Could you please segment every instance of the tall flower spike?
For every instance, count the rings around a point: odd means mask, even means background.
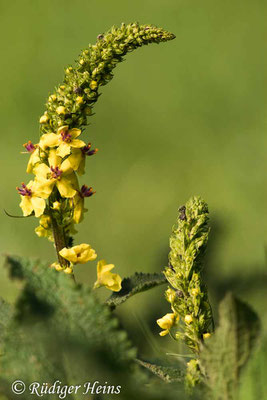
[[[170,243],[169,264],[165,271],[165,275],[168,281],[171,286],[165,291],[166,299],[170,302],[172,310],[175,314],[180,316],[180,322],[175,336],[177,340],[183,340],[186,344],[194,353],[198,354],[201,348],[204,338],[213,331],[213,324],[212,311],[209,303],[207,290],[202,280],[201,273],[203,266],[203,257],[207,243],[209,231],[208,220],[208,208],[206,203],[199,197],[193,197],[187,202],[185,206],[179,208],[179,215],[177,221],[177,225],[173,227]]]
[[[27,172],[34,173],[35,177],[33,186],[34,190],[30,192],[31,187],[22,187],[19,191],[22,198],[20,205],[25,215],[29,215],[34,211],[38,218],[43,214],[50,217],[49,229],[42,226],[42,222],[36,230],[37,235],[47,237],[51,240],[52,233],[60,267],[70,272],[74,256],[73,252],[76,247],[72,247],[73,240],[72,235],[76,232],[73,225],[81,222],[85,211],[84,202],[85,197],[90,197],[94,193],[92,189],[84,186],[80,190],[76,174],[83,175],[86,157],[96,154],[97,149],[91,149],[91,144],[81,139],[82,127],[87,125],[87,119],[92,113],[92,109],[99,96],[99,88],[109,82],[112,78],[112,71],[127,53],[145,44],[163,42],[173,39],[174,35],[159,28],[149,25],[141,25],[135,23],[127,25],[123,24],[118,28],[114,27],[104,35],[98,35],[96,45],[91,45],[81,53],[75,66],[70,66],[65,69],[65,76],[63,84],[59,85],[49,97],[46,104],[46,109],[40,119],[41,138],[39,143],[34,145],[30,142],[26,143],[24,147],[30,154]],[[77,256],[77,260],[84,262],[85,258]]]

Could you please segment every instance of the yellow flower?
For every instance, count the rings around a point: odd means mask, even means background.
[[[88,211],[84,206],[84,198],[86,197],[90,197],[95,193],[92,188],[85,185],[83,185],[80,191],[77,191],[77,192],[73,199],[69,200],[72,202],[73,210],[73,219],[74,223],[78,224],[79,223],[83,220],[83,214]]]
[[[59,263],[55,262],[49,267],[54,268],[58,271],[62,271],[64,269]]]
[[[69,274],[73,274],[73,269],[70,267],[68,267],[64,269],[64,273]]]
[[[207,339],[212,335],[209,333],[204,333],[203,335],[203,339]]]
[[[41,116],[39,121],[42,125],[43,124],[47,123],[49,119],[48,116],[44,114],[44,115]]]
[[[84,59],[80,59],[79,61],[80,65],[83,65],[85,63]]]
[[[70,67],[66,69],[66,73],[69,74],[73,69],[74,68]]]
[[[51,220],[50,216],[43,214],[45,215],[42,215],[39,222],[39,226],[35,228],[35,233],[36,233],[38,237],[47,237],[49,241],[54,241],[53,234],[51,228]]]
[[[97,255],[95,251],[96,250],[93,250],[89,244],[81,244],[75,246],[71,248],[63,248],[59,253],[61,256],[74,264],[84,264],[89,261],[94,260],[96,259]]]
[[[65,107],[63,106],[59,106],[59,108],[58,106],[56,110],[57,114],[61,115],[64,114],[65,114]]]
[[[97,263],[97,280],[94,285],[94,288],[98,288],[102,286],[104,286],[108,289],[117,292],[121,290],[121,281],[122,281],[121,277],[117,274],[109,272],[115,267],[113,264],[107,264],[105,260],[102,260]]]
[[[74,149],[73,148],[72,153],[67,159],[72,169],[78,173],[79,175],[83,175],[85,172],[85,162],[86,156],[91,156],[97,153],[98,149],[91,149],[91,143],[87,143],[89,144],[79,149]]]
[[[179,319],[179,316],[178,316],[173,313],[167,313],[166,315],[161,318],[157,320],[157,323],[163,331],[162,330],[159,334],[160,336],[164,336],[168,334],[169,333],[171,328],[176,324]]]
[[[46,205],[46,203],[44,199],[40,197],[37,189],[36,191],[36,182],[31,180],[26,186],[23,182],[21,188],[17,187],[18,192],[21,196],[21,200],[20,204],[19,204],[23,212],[24,217],[29,215],[34,211],[36,217],[40,217],[43,213],[45,209]]]
[[[53,133],[50,133],[42,135],[39,145],[44,150],[50,147],[58,147],[56,154],[64,159],[65,156],[70,154],[71,148],[81,148],[85,146],[85,142],[76,138],[81,134],[81,130],[74,128],[69,130],[67,126],[63,126],[58,129],[57,134]]]
[[[96,81],[92,80],[89,86],[90,86],[91,89],[94,90],[97,88],[98,84]]]
[[[186,324],[188,324],[192,323],[193,319],[191,315],[186,315],[184,319]]]
[[[37,187],[39,196],[45,199],[49,197],[55,185],[57,187],[62,197],[71,198],[76,194],[76,189],[78,189],[78,183],[77,178],[70,165],[66,160],[62,162],[61,158],[56,155],[56,150],[54,149],[49,151],[49,159],[48,157],[49,166],[43,163],[34,168],[34,172],[36,175]]]
[[[29,141],[23,145],[26,150],[31,154],[29,159],[26,171],[27,173],[31,173],[32,172],[34,167],[37,163],[41,162],[40,155],[40,150],[38,145],[34,145],[31,141]]]

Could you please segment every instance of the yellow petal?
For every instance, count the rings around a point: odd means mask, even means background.
[[[42,163],[34,167],[33,171],[37,178],[44,178],[46,179],[48,174],[50,174],[50,169],[46,164]]]
[[[161,336],[165,336],[170,332],[167,330],[163,330],[165,331],[162,331],[158,334]]]
[[[115,266],[112,264],[107,264],[105,260],[100,260],[97,264],[97,273],[99,276],[104,273],[107,272],[111,271]]]
[[[66,163],[66,167],[71,168],[75,171],[78,169],[81,162],[85,157],[81,151],[82,150],[77,149],[73,149],[72,152],[72,153],[63,163],[63,164]]]
[[[77,192],[73,200],[73,221],[77,224],[81,222],[83,218],[84,208],[84,198],[82,198]]]
[[[69,156],[67,159],[63,161],[60,167],[61,170],[63,171],[64,175],[68,175],[72,173],[73,173],[73,169],[69,161],[69,157],[70,158]]]
[[[39,162],[41,162],[39,155],[39,148],[36,148],[31,154],[29,160],[27,167],[27,168],[26,172],[29,173],[33,172],[33,169],[35,165]]]
[[[69,274],[73,274],[73,269],[70,267],[68,267],[64,269],[64,273]]]
[[[50,195],[53,189],[56,182],[56,180],[52,179],[45,179],[41,177],[37,177],[37,178],[34,191],[35,195],[44,199],[47,199]]]
[[[68,125],[63,125],[65,126],[60,126],[62,127],[58,128],[57,133],[59,135],[62,133],[60,132],[64,132],[68,131],[69,127]]]
[[[71,262],[75,263],[77,260],[77,256],[75,250],[72,248],[68,248],[64,247],[59,253],[61,256]]]
[[[71,148],[70,144],[62,141],[59,145],[59,146],[56,153],[57,155],[63,158],[68,155],[70,154],[70,150]]]
[[[70,130],[70,131],[72,138],[73,139],[77,138],[79,135],[80,137],[81,131],[82,130],[74,128]]]
[[[33,205],[32,205],[30,197],[26,196],[21,196],[21,201],[19,205],[21,207],[24,216],[27,216],[31,214],[33,210]]]
[[[79,184],[77,176],[74,172],[69,175],[67,175],[67,178],[71,183],[74,189],[78,191],[79,189]]]
[[[80,175],[80,176],[84,174],[85,172],[85,156],[84,156],[81,161],[79,166],[77,170],[78,175]]]
[[[71,181],[65,177],[60,177],[62,178],[56,181],[56,185],[62,197],[69,198],[71,198],[75,196],[76,192],[75,188],[74,190]]]
[[[33,208],[36,217],[40,217],[43,213],[46,206],[46,203],[44,199],[38,197],[32,196],[31,201]]]
[[[174,325],[175,321],[175,314],[173,313],[167,313],[166,315],[161,318],[157,320],[157,324],[163,329],[169,329]]]
[[[35,228],[35,233],[36,233],[38,237],[47,237],[48,232],[49,231],[41,226],[39,226]]]
[[[55,262],[52,264],[51,263],[51,267],[56,269],[57,271],[61,271],[65,268],[61,267],[61,265],[59,263]]]
[[[40,219],[40,225],[41,225],[46,229],[50,227],[51,225],[51,217],[48,215],[42,215]]]
[[[63,248],[59,253],[62,257],[75,264],[78,263],[83,264],[87,262],[87,261],[94,260],[97,256],[97,255],[90,245],[86,244],[81,244],[75,246],[71,248]]]
[[[57,149],[53,149],[49,151],[49,155],[48,160],[50,166],[56,167],[60,167],[61,170],[61,157],[57,155]]]
[[[43,135],[42,136],[40,140],[39,145],[43,150],[44,150],[49,147],[54,147],[58,145],[59,143],[59,137],[57,134],[53,133],[48,133]]]
[[[77,139],[73,139],[71,142],[71,146],[74,148],[81,148],[85,146],[86,145],[85,142],[84,142],[81,140]]]
[[[120,276],[117,274],[110,273],[111,277],[112,283],[110,282],[106,285],[104,286],[108,289],[117,292],[121,290],[121,284],[122,280]]]

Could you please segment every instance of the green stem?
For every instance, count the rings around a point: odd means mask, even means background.
[[[67,245],[66,240],[64,232],[64,228],[60,227],[57,222],[53,215],[52,211],[50,214],[52,227],[54,240],[58,259],[59,262],[62,267],[66,268],[70,265],[68,260],[64,259],[59,253],[63,248],[68,246]]]

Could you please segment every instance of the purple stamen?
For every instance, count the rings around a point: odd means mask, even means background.
[[[98,150],[99,149],[92,149],[91,151],[91,143],[87,143],[89,144],[81,148],[82,153],[87,156],[91,156],[95,154]]]
[[[19,194],[23,196],[26,196],[31,197],[32,193],[31,189],[27,188],[27,187],[23,182],[20,189],[20,187],[18,187],[16,188]]]
[[[29,141],[23,145],[24,147],[27,151],[32,153],[36,148],[35,144],[34,146],[33,143],[30,141]]]
[[[67,142],[65,143],[70,143],[72,139],[72,137],[68,130],[67,131],[63,131],[59,134],[61,134],[62,141]]]
[[[60,179],[61,176],[63,172],[64,171],[60,170],[58,166],[56,167],[52,167],[52,166],[50,167],[51,173],[51,177],[49,178],[54,179]]]
[[[84,184],[81,188],[80,194],[82,198],[86,197],[90,197],[95,193],[92,188],[93,187],[87,188],[89,187],[85,185]]]

